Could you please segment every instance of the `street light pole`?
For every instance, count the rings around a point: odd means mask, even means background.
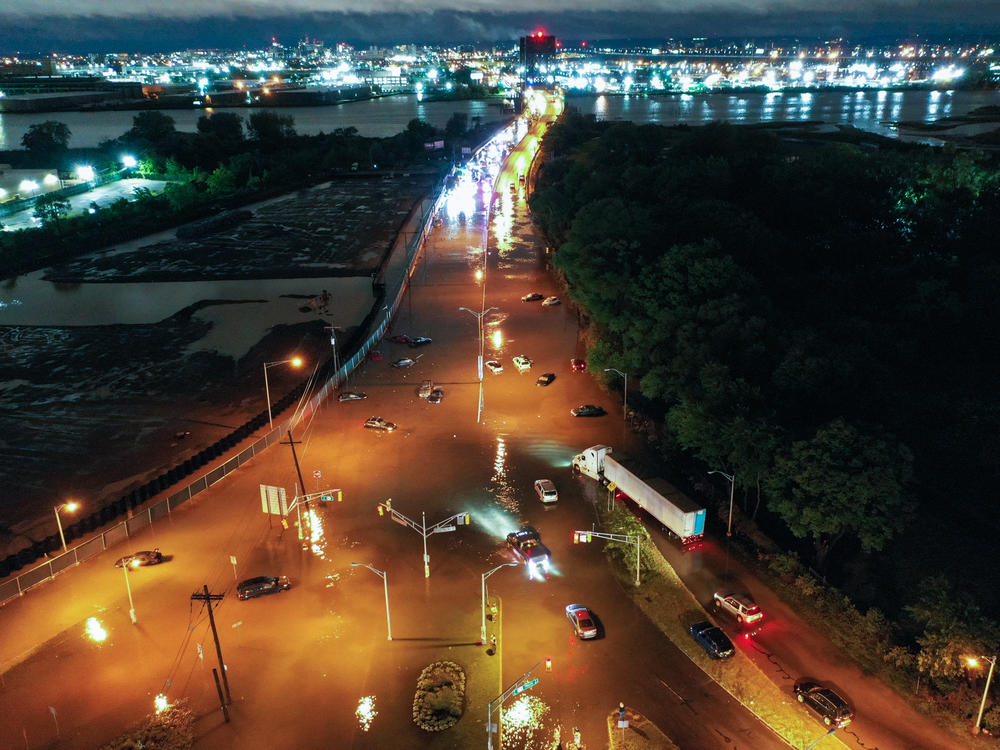
[[[618,374],[624,378],[623,418],[627,420],[628,409],[627,406],[627,374],[615,368],[604,368],[604,372],[612,371]]]
[[[55,506],[54,507],[54,511],[61,542],[64,553],[68,551],[59,513],[60,510],[65,508],[69,512],[75,511],[79,504],[73,501],[72,501]]]
[[[124,574],[130,609],[129,610],[130,618],[133,624],[136,624],[137,620],[134,606],[128,573],[128,569],[130,562],[127,561],[123,563],[122,567]]]
[[[979,709],[976,721],[972,729],[973,734],[979,734],[981,730],[981,722],[995,666],[998,657],[996,655],[992,657],[979,657],[985,659],[990,663],[990,667],[983,695]],[[971,666],[975,666],[978,662],[974,659],[969,660]]]
[[[482,614],[481,635],[481,645],[486,645],[486,621],[485,612],[486,590],[486,579],[501,568],[511,566],[517,566],[517,563],[509,562],[500,565],[488,572],[481,575],[481,610]]]
[[[288,363],[292,363],[294,367],[300,367],[303,360],[299,357],[294,357],[289,359],[275,362],[265,362],[263,366],[265,383],[265,390],[269,423],[269,427],[273,430],[273,424],[271,402],[269,391],[269,385],[267,372],[269,368],[279,365]]]
[[[730,481],[731,485],[729,504],[729,513],[727,533],[728,538],[732,536],[732,530],[733,498],[734,494],[735,474],[731,475],[721,471],[715,470],[709,472],[709,474],[720,474]]]
[[[481,422],[484,403],[483,392],[483,370],[484,348],[484,336],[483,317],[491,311],[497,310],[496,307],[487,308],[478,313],[466,307],[461,307],[458,309],[468,312],[477,318],[479,342],[478,365],[479,393],[479,398],[477,418],[477,423]]]
[[[367,568],[383,579],[384,588],[387,624],[387,640],[392,641],[391,628],[391,624],[389,604],[387,585],[387,571],[382,571],[375,568],[372,565],[363,563],[351,562],[351,566],[362,566]]]

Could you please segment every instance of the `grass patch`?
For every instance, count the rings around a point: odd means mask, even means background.
[[[667,637],[710,677],[757,716],[764,723],[795,748],[806,748],[822,734],[822,728],[809,718],[789,693],[784,692],[738,649],[732,658],[720,661],[710,658],[691,638],[688,628],[691,623],[709,618],[699,603],[655,546],[649,542],[647,533],[643,528],[641,587],[634,587],[634,550],[630,558],[627,545],[607,546],[614,573],[642,611]],[[642,525],[627,511],[617,507],[608,512],[600,509],[604,529],[613,533],[636,533],[632,528]],[[847,747],[834,735],[824,740],[824,747]]]

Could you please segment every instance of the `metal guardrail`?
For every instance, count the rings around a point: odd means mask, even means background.
[[[272,430],[236,455],[228,458],[167,498],[153,504],[97,535],[71,547],[66,551],[27,571],[0,583],[0,606],[105,550],[128,539],[157,520],[166,517],[176,508],[221,480],[281,438],[288,429],[308,420],[319,407],[349,374],[359,365],[382,338],[401,303],[416,264],[444,195],[442,189],[430,208],[422,218],[420,231],[412,234],[408,243],[403,232],[397,235],[390,257],[400,241],[406,254],[398,290],[389,308],[389,314],[384,317],[351,358],[344,362],[311,399],[285,423]]]

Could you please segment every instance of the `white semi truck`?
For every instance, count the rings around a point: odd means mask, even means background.
[[[703,539],[706,514],[705,510],[665,480],[651,476],[626,460],[617,460],[610,455],[613,449],[609,446],[599,445],[591,447],[574,457],[572,465],[575,470],[606,485],[611,490],[619,490],[661,523],[687,546]]]

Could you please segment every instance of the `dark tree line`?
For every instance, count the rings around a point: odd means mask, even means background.
[[[764,128],[715,124],[696,129],[602,123],[569,111],[545,138],[549,154],[531,203],[533,215],[557,249],[554,261],[592,324],[591,370],[614,367],[628,373],[649,411],[662,416],[666,437],[661,448],[670,462],[735,473],[737,493],[759,526],[827,575],[865,607],[876,605],[898,617],[910,645],[929,637],[928,621],[909,616],[927,596],[931,572],[962,583],[977,613],[962,629],[965,648],[995,637],[999,604],[995,591],[997,508],[992,485],[1000,455],[1000,415],[995,390],[1000,378],[1000,311],[994,301],[1000,265],[991,231],[1000,207],[1000,169],[985,156],[919,147],[863,148],[843,143],[786,141]]]

